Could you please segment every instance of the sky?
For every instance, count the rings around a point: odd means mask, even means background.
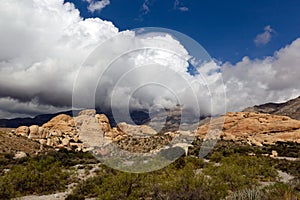
[[[252,58],[261,58],[272,55],[276,51],[295,40],[300,34],[300,16],[299,12],[300,6],[300,2],[296,0],[287,1],[277,0],[265,0],[261,1],[245,0],[241,1],[237,0],[222,1],[212,0],[153,0],[133,0],[129,1],[119,0],[111,0],[109,5],[100,10],[92,12],[88,10],[88,2],[77,0],[71,0],[81,12],[81,16],[86,18],[91,17],[99,17],[106,20],[111,21],[121,30],[132,29],[142,27],[162,27],[179,31],[191,37],[200,43],[209,53],[213,57],[221,61],[235,63],[241,60],[245,56]],[[262,38],[259,42],[255,42],[257,35],[267,32],[270,36],[265,35],[264,40]],[[266,31],[265,27],[270,27],[270,31]]]
[[[295,0],[287,1],[272,0],[256,1],[232,1],[164,0],[74,0],[70,1],[56,0],[0,0],[0,118],[7,118],[31,116],[44,113],[51,113],[70,109],[74,104],[74,94],[79,104],[87,106],[92,102],[87,101],[95,95],[97,106],[108,108],[128,109],[127,100],[133,108],[150,110],[159,107],[173,107],[179,98],[190,110],[196,110],[198,106],[204,114],[222,114],[226,104],[226,111],[237,111],[247,107],[269,102],[281,102],[300,96],[300,55],[300,2]],[[188,36],[200,44],[212,58],[210,62],[199,64],[185,45],[176,38],[169,35],[148,35],[140,36],[131,30],[142,27],[160,27],[178,31]],[[123,51],[140,47],[145,48],[120,57],[108,68],[103,64]],[[198,74],[190,74],[187,69],[191,60],[198,66]],[[151,81],[165,87],[141,87],[137,89],[137,86],[147,85]],[[101,74],[100,84],[94,89],[94,80],[98,80]],[[84,66],[99,62],[99,66]],[[152,67],[137,69],[137,66],[152,66]],[[150,50],[159,46],[160,50]],[[213,102],[212,95],[217,97]],[[111,38],[116,38],[117,43]]]

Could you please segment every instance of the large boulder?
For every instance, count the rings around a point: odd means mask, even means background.
[[[14,156],[13,159],[21,159],[27,157],[27,154],[25,152],[21,151],[17,152]]]
[[[80,115],[75,118],[75,122],[78,130],[79,140],[88,145],[89,146],[99,146],[103,145],[103,140],[104,132],[100,126],[97,119],[96,120],[95,116],[87,115]]]
[[[30,132],[29,127],[25,126],[21,126],[19,127],[15,130],[15,134],[18,135],[19,135],[23,136],[28,137],[29,133]]]
[[[41,138],[41,135],[39,135],[39,126],[37,125],[33,125],[29,127],[30,132],[28,138],[33,139],[37,139]]]
[[[40,137],[41,138],[45,138],[44,135],[45,137],[44,132],[44,128],[43,127],[39,127],[38,130],[38,134]]]

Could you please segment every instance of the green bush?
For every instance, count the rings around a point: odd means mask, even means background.
[[[262,157],[255,157],[236,155],[230,155],[232,156],[222,158],[220,164],[216,165],[217,164],[211,164],[206,168],[204,169],[204,173],[209,174],[212,178],[228,185],[230,190],[235,191],[247,188],[250,185],[257,185],[259,181],[274,181],[277,176],[277,171],[269,164],[268,160]]]
[[[48,157],[44,159],[35,160],[37,159],[31,159],[27,162],[23,164],[12,167],[10,171],[0,178],[0,199],[8,199],[14,197],[18,195],[37,194],[47,194],[51,193],[55,191],[60,191],[64,190],[67,184],[70,173],[66,172],[62,166],[60,162],[58,162],[52,157]]]
[[[69,194],[65,200],[83,200],[86,198],[82,195],[78,195],[70,194],[70,196]]]
[[[236,192],[232,194],[228,197],[227,196],[227,200],[259,200],[263,199],[263,195],[260,189],[256,188],[249,188],[251,189],[246,189],[239,191]]]
[[[193,157],[185,157],[177,160],[176,162],[161,170],[149,173],[141,174],[133,174],[121,172],[112,169],[103,171],[97,176],[86,180],[77,185],[77,186],[73,191],[72,195],[78,195],[82,194],[87,197],[97,197],[100,199],[165,199],[219,199],[226,197],[228,188],[227,188],[226,184],[221,183],[207,177],[202,174],[197,172],[203,165],[203,160]]]

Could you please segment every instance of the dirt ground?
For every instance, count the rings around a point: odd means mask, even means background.
[[[0,155],[9,154],[15,154],[15,153],[20,151],[24,152],[29,155],[34,155],[38,153],[46,150],[45,148],[41,148],[41,146],[38,142],[30,140],[24,137],[11,134],[9,134],[12,129],[8,128],[0,128]]]

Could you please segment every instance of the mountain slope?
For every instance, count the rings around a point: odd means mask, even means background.
[[[257,112],[269,114],[278,115],[288,116],[294,119],[299,120],[300,120],[300,96],[296,98],[291,100],[284,103],[269,103],[255,106],[247,108],[242,112]]]

